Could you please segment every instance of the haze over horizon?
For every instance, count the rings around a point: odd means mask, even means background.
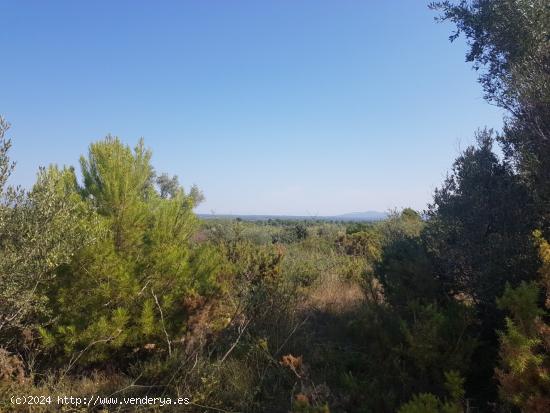
[[[360,211],[381,211],[408,206],[424,210],[436,186],[441,184],[459,150],[473,142],[475,129],[486,126],[500,129],[502,112],[484,101],[476,73],[464,62],[465,45],[460,39],[449,45],[450,24],[436,24],[426,2],[394,1],[390,2],[307,1],[167,2],[160,4],[128,2],[1,2],[0,11],[3,17],[3,63],[0,67],[0,113],[12,124],[13,150],[11,155],[18,165],[10,183],[31,187],[39,166],[52,163],[78,166],[79,155],[87,153],[88,144],[111,133],[133,146],[141,136],[153,151],[153,163],[158,171],[178,175],[185,188],[197,183],[207,198],[197,209],[198,213],[327,216]]]

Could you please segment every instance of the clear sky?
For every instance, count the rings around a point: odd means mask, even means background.
[[[18,166],[11,183],[31,186],[38,166],[51,163],[76,165],[89,143],[110,133],[133,145],[141,136],[152,150],[156,171],[177,174],[184,186],[196,183],[206,194],[206,202],[198,208],[198,212],[322,215],[410,206],[423,210],[460,150],[473,141],[473,132],[479,127],[501,127],[501,112],[483,101],[476,73],[464,61],[465,43],[447,41],[452,27],[433,22],[434,14],[422,0],[312,0],[230,1],[226,0],[162,1],[46,1],[0,0],[0,113],[12,123],[13,157]]]

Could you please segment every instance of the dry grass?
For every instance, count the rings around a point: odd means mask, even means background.
[[[335,274],[326,274],[318,278],[310,289],[306,303],[307,306],[316,310],[330,313],[339,314],[356,309],[360,304],[364,303],[366,298],[363,290],[357,281],[347,279]]]

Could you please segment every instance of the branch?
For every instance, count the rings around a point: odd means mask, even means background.
[[[237,345],[240,340],[240,339],[248,326],[251,320],[249,319],[241,326],[241,330],[236,340],[224,355],[220,361],[220,366],[234,349]]]
[[[153,289],[151,287],[151,293],[153,296],[160,313],[162,326],[166,339],[168,345],[168,349],[169,355],[170,357],[172,355],[171,346],[171,342],[169,338],[169,336],[165,327],[163,312],[157,297],[154,293]]]

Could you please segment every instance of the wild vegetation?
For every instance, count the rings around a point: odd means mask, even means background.
[[[0,411],[29,411],[29,406],[12,404],[11,395],[135,397],[188,397],[189,406],[123,406],[102,402],[94,406],[34,405],[32,411],[94,411],[353,412],[550,412],[550,328],[548,324],[550,296],[550,8],[545,0],[465,0],[431,4],[442,20],[453,21],[457,29],[450,40],[464,34],[470,46],[467,58],[479,72],[486,99],[508,111],[503,131],[478,130],[477,143],[461,153],[425,211],[395,210],[385,221],[365,223],[272,220],[253,222],[224,219],[199,220],[192,209],[204,199],[198,187],[183,188],[176,177],[157,173],[143,140],[134,149],[112,136],[91,144],[77,168],[41,168],[34,186],[28,190],[7,185],[15,165],[10,159],[9,124],[0,117]]]

